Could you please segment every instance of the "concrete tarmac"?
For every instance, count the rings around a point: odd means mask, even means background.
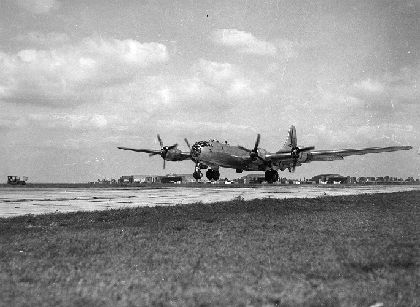
[[[420,185],[379,185],[357,186],[331,186],[293,185],[287,186],[281,185],[262,185],[257,187],[226,188],[216,187],[201,188],[197,187],[185,187],[143,188],[116,189],[104,188],[49,188],[1,187],[0,192],[0,217],[9,217],[30,214],[39,214],[61,212],[104,210],[114,208],[145,206],[168,206],[200,202],[206,203],[224,201],[240,198],[247,200],[258,198],[309,198],[342,195],[353,195],[369,193],[388,193],[402,191],[420,190]]]

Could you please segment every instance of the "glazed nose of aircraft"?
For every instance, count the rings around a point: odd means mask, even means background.
[[[191,148],[191,152],[190,153],[193,159],[197,159],[199,158],[202,151],[202,148],[205,147],[209,146],[209,143],[205,141],[198,141],[200,142],[196,142]]]
[[[190,153],[192,157],[192,158],[197,159],[199,158],[201,151],[201,146],[198,141],[197,143],[196,143],[191,147],[191,151]]]

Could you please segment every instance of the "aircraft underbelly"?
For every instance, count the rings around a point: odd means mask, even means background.
[[[231,155],[224,153],[217,153],[216,155],[215,153],[213,159],[214,163],[218,164],[222,167],[229,168],[229,167],[234,168],[240,168],[242,164],[242,160],[231,156]]]
[[[215,165],[213,166],[218,166],[226,168],[235,168],[242,169],[243,165],[243,159],[237,158],[227,153],[223,152],[210,152],[206,153],[203,153],[199,159],[210,166]]]

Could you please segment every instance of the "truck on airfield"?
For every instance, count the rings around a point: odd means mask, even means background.
[[[23,176],[21,180],[21,178],[17,176],[7,176],[7,184],[12,185],[26,185],[26,180],[27,182],[28,178],[29,177]]]

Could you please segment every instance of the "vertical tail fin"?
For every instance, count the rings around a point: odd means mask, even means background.
[[[289,127],[288,134],[283,146],[281,147],[279,151],[290,151],[294,148],[297,147],[297,142],[296,129],[294,125],[293,125]]]

